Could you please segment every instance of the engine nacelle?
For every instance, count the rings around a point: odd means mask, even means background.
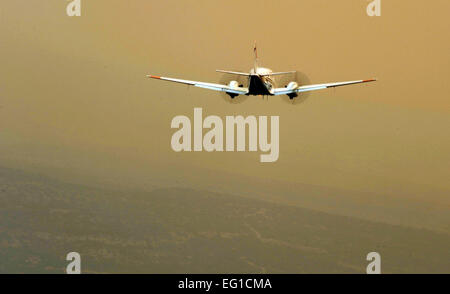
[[[228,85],[230,88],[239,88],[239,83],[236,81],[230,81]]]
[[[286,87],[287,89],[292,90],[298,88],[298,83],[294,82],[290,82]]]

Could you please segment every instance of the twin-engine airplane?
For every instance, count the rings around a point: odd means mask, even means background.
[[[286,86],[277,89],[274,79],[274,76],[292,74],[296,71],[280,72],[274,72],[270,69],[261,67],[258,66],[258,57],[256,44],[255,42],[254,51],[255,57],[254,66],[249,73],[223,70],[215,70],[221,73],[247,77],[248,79],[247,88],[235,81],[230,81],[229,84],[223,84],[209,83],[172,78],[149,75],[146,76],[150,78],[185,84],[216,91],[226,92],[232,99],[239,95],[255,95],[270,96],[287,95],[291,100],[298,96],[299,93],[337,87],[376,81],[376,79],[360,80],[319,84],[309,85],[300,85],[295,81],[288,82]]]

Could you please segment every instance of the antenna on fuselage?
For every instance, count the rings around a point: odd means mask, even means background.
[[[257,45],[256,40],[254,44],[254,50],[253,48],[255,57],[254,62],[254,74],[256,74],[257,73],[258,63]]]

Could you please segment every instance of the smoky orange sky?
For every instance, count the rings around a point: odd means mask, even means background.
[[[61,0],[43,1],[2,1],[0,8],[0,161],[2,165],[40,171],[68,179],[78,177],[119,182],[125,186],[144,187],[152,180],[169,186],[196,180],[206,184],[231,182],[230,174],[378,193],[395,193],[408,198],[412,194],[449,205],[449,197],[436,199],[434,191],[446,194],[450,189],[449,171],[450,161],[450,104],[449,99],[450,53],[450,4],[448,0],[424,1],[382,1],[382,14],[379,18],[366,16],[366,0],[325,1],[156,1],[82,0],[82,17],[67,17],[65,9],[69,2]],[[260,152],[174,153],[170,146],[172,118],[177,115],[193,116],[193,107],[202,107],[205,115],[280,115],[280,157],[276,163],[259,163]],[[147,73],[216,83],[220,77],[214,69],[237,69],[248,71],[253,65],[252,45],[256,39],[258,43],[260,64],[275,71],[300,70],[308,75],[313,83],[340,81],[378,77],[377,83],[313,92],[303,104],[290,105],[278,97],[250,97],[242,104],[228,104],[215,92],[144,78]]]

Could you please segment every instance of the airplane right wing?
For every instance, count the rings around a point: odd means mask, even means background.
[[[342,82],[331,83],[319,84],[302,86],[295,88],[291,89],[284,87],[286,88],[278,88],[274,89],[274,95],[287,95],[291,94],[324,89],[349,85],[371,82],[373,82],[377,80],[375,79],[371,79],[367,80],[361,80]]]
[[[179,79],[164,77],[149,75],[146,76],[153,79],[163,80],[173,82],[180,83],[197,87],[212,90],[225,92],[240,95],[244,95],[248,93],[248,88],[236,86],[237,87],[233,87],[229,85],[225,85],[212,83],[209,83],[194,81]]]

